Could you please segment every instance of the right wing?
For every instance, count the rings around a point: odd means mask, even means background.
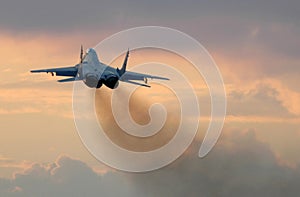
[[[158,76],[151,75],[139,73],[136,72],[126,71],[124,75],[120,78],[121,81],[134,80],[146,81],[144,80],[147,79],[156,79],[165,80],[169,80],[169,78],[162,77]]]
[[[136,82],[128,80],[127,81],[123,81],[123,82],[130,83],[136,85],[147,87],[149,87],[149,88],[152,86],[145,84],[143,84]]]
[[[51,73],[53,77],[54,73],[57,75],[55,76],[70,76],[74,77],[76,76],[78,71],[78,67],[76,66],[72,66],[74,67],[67,67],[57,68],[43,69],[35,70],[31,70],[32,73],[38,73],[42,72]]]
[[[169,79],[164,77],[156,76],[145,74],[135,72],[127,71],[126,70],[127,63],[129,55],[129,49],[128,49],[122,66],[121,69],[117,68],[116,70],[120,77],[120,79],[118,80],[125,82],[146,87],[150,87],[151,86],[147,85],[148,78],[151,79],[169,80]],[[134,81],[143,81],[147,84],[142,84]]]
[[[147,84],[149,78],[150,79],[156,79],[165,80],[169,80],[168,78],[157,76],[145,74],[139,73],[128,71],[127,71],[121,76],[120,81],[121,81],[129,83],[146,87],[152,87]],[[144,81],[145,83],[146,84],[139,83],[134,81]]]

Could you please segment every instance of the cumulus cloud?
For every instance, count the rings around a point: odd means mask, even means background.
[[[99,174],[94,170],[82,161],[65,156],[60,156],[56,162],[47,165],[41,164],[35,164],[21,173],[16,173],[13,179],[0,179],[0,192],[1,196],[45,196],[148,196],[260,196],[296,196],[300,194],[298,184],[300,180],[300,167],[290,168],[283,165],[274,154],[267,145],[257,140],[253,131],[249,130],[244,132],[232,131],[225,134],[211,153],[203,159],[199,159],[196,155],[196,148],[199,145],[194,144],[191,152],[182,157],[174,163],[162,169],[153,172],[133,174],[116,171],[109,171],[103,174]]]
[[[17,161],[11,158],[5,157],[4,157],[0,155],[0,167],[3,168],[16,168],[23,169],[30,166],[33,163],[25,160],[21,161]]]
[[[276,79],[270,79],[270,78],[252,82],[250,87],[245,86],[244,88],[234,88],[233,90],[229,90],[228,99],[228,115],[239,116],[273,117],[280,117],[283,119],[287,119],[300,116],[299,109],[300,111],[298,104],[300,100],[300,95],[298,92],[294,91],[283,85],[281,81]]]
[[[295,115],[300,115],[300,109],[299,105],[300,99],[300,93],[299,91],[295,91],[289,88],[282,84],[282,82],[278,80],[267,79],[266,78],[265,83],[270,85],[269,86],[277,90],[278,94],[276,95],[279,101],[281,101],[283,106],[291,113]]]
[[[117,174],[107,173],[101,176],[83,162],[66,156],[61,156],[53,163],[47,165],[38,163],[34,164],[23,172],[15,174],[13,179],[10,180],[6,179],[0,179],[0,192],[1,196],[43,196],[45,197],[50,196],[103,196],[121,196],[122,192],[124,192],[124,183],[120,182]]]
[[[150,175],[146,174],[137,175],[132,177],[136,187],[139,191],[141,195],[146,193],[149,196],[233,196],[291,196],[299,194],[300,190],[296,187],[300,177],[299,168],[295,169],[291,169],[284,166],[280,165],[277,159],[267,145],[258,141],[255,136],[253,131],[248,131],[244,133],[238,132],[234,132],[229,135],[223,135],[223,138],[209,155],[203,159],[196,158],[196,152],[184,158],[179,162],[163,170],[154,172]]]
[[[165,25],[185,31],[201,41],[212,51],[220,67],[226,83],[236,85],[229,95],[229,114],[237,117],[246,116],[265,117],[291,117],[300,115],[299,102],[299,40],[299,1],[258,1],[244,2],[233,0],[219,3],[210,1],[205,2],[195,1],[182,2],[166,1],[162,2],[154,1],[108,2],[98,1],[87,2],[79,1],[44,1],[30,0],[25,2],[8,1],[1,4],[0,11],[1,30],[9,33],[11,39],[3,37],[4,46],[2,52],[6,58],[1,69],[5,71],[2,75],[0,101],[4,104],[0,110],[0,115],[43,111],[55,114],[71,110],[70,99],[71,86],[67,86],[66,91],[58,91],[58,88],[66,87],[54,83],[44,82],[46,78],[36,79],[36,83],[32,83],[33,77],[16,75],[17,70],[26,72],[34,67],[70,64],[77,57],[78,48],[71,43],[91,39],[91,43],[105,37],[97,32],[101,28],[108,32],[139,25]],[[23,165],[5,157],[0,158],[0,167],[27,168],[24,172],[18,173],[11,179],[0,178],[0,196],[147,196],[298,196],[300,192],[296,184],[300,182],[299,167],[287,167],[274,154],[266,144],[259,142],[251,131],[245,133],[236,131],[223,136],[213,151],[204,160],[196,157],[198,146],[171,165],[155,172],[143,174],[130,174],[112,171],[100,174],[82,161],[65,156],[60,157],[50,165],[43,164]],[[256,79],[271,77],[284,81],[273,80],[253,83]],[[16,121],[16,117],[12,117],[3,123],[12,122],[16,125],[26,125]],[[28,124],[37,117],[38,116],[25,116]],[[46,34],[44,39],[32,40],[37,35]],[[54,143],[39,139],[39,145]],[[72,37],[77,29],[83,36]],[[87,36],[88,31],[97,29],[92,36]],[[244,87],[247,81],[256,87]],[[57,37],[53,43],[54,38],[48,35],[54,32]],[[43,123],[44,126],[50,122],[46,119]],[[23,145],[22,153],[28,148]],[[27,62],[32,66],[23,66]],[[39,46],[34,48],[33,42]],[[24,46],[24,40],[29,43]],[[59,34],[64,30],[66,34]],[[38,85],[38,89],[31,88]],[[52,112],[50,108],[57,108]],[[242,86],[242,90],[237,89]]]

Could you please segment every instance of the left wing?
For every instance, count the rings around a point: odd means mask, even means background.
[[[54,73],[57,75],[55,76],[70,76],[75,77],[77,74],[78,70],[78,66],[74,66],[72,67],[67,67],[57,68],[43,69],[35,70],[31,70],[32,73],[37,73],[42,72],[51,73],[53,77]]]

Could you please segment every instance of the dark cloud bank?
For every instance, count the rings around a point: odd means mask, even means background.
[[[193,150],[172,164],[160,170],[149,173],[139,174],[124,173],[116,171],[108,172],[104,174],[99,174],[83,162],[66,156],[59,157],[57,161],[49,165],[36,164],[23,172],[15,174],[14,179],[0,179],[0,196],[10,197],[11,196],[42,196],[46,197],[51,196],[160,196],[298,196],[300,192],[299,184],[300,180],[300,174],[299,167],[295,168],[290,168],[282,164],[266,144],[260,142],[256,139],[253,131],[245,132],[233,132],[229,135],[225,134],[211,153],[206,158],[202,159],[197,158],[196,145],[193,145]]]

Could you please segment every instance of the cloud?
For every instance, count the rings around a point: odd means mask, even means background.
[[[74,30],[84,31],[88,29],[113,27],[118,26],[132,26],[133,24],[162,22],[171,24],[175,24],[179,21],[187,22],[196,19],[217,17],[222,19],[226,16],[233,18],[237,16],[241,19],[245,20],[264,21],[296,22],[299,17],[299,13],[296,8],[299,7],[299,1],[293,1],[283,2],[278,0],[274,1],[250,1],[252,2],[232,0],[224,2],[220,1],[201,1],[189,0],[184,2],[167,0],[163,2],[159,1],[140,1],[134,0],[129,2],[119,1],[97,1],[93,0],[85,2],[79,0],[71,1],[67,0],[59,1],[58,0],[48,1],[29,0],[25,2],[15,1],[4,1],[0,9],[0,22],[4,27],[16,30],[34,31],[43,30],[55,32],[55,31]]]
[[[280,165],[277,159],[270,149],[267,145],[258,141],[255,136],[253,131],[242,132],[232,131],[232,133],[223,135],[222,139],[208,156],[203,159],[196,158],[196,151],[171,166],[159,171],[154,172],[150,174],[133,175],[132,178],[140,195],[147,194],[146,196],[216,196],[284,196],[282,195],[292,196],[300,193],[296,183],[300,177],[299,168],[293,169]]]
[[[52,196],[99,196],[100,193],[104,196],[121,196],[123,187],[121,182],[119,182],[117,175],[111,173],[107,173],[104,175],[100,175],[81,161],[65,156],[60,156],[55,163],[47,164],[40,164],[36,163],[21,173],[16,173],[13,179],[10,180],[6,179],[0,179],[0,192],[1,196],[20,196],[24,197],[29,196],[45,196],[43,197]],[[115,189],[114,185],[119,187]]]
[[[279,117],[282,119],[289,119],[299,117],[300,113],[300,109],[298,105],[300,101],[300,94],[297,92],[284,85],[282,81],[276,79],[268,78],[252,82],[250,86],[245,86],[241,88],[237,87],[232,89],[230,88],[228,92],[228,115],[239,116],[245,116],[267,117],[271,118],[274,117]]]
[[[285,108],[291,113],[295,115],[300,115],[300,109],[299,105],[300,101],[300,92],[292,90],[284,85],[281,81],[278,80],[266,79],[263,81],[270,86],[278,91],[278,94],[276,95],[278,100],[280,100]]]
[[[224,134],[218,144],[208,156],[203,159],[199,159],[196,155],[196,148],[199,145],[193,144],[193,150],[172,164],[162,169],[148,173],[125,173],[117,171],[108,171],[102,174],[98,173],[82,161],[65,156],[60,156],[54,163],[48,164],[35,164],[21,173],[16,173],[13,179],[0,179],[0,192],[1,196],[45,196],[132,196],[234,196],[297,196],[300,192],[298,185],[300,178],[300,167],[291,168],[283,165],[270,149],[267,145],[257,140],[252,130],[242,132],[236,131],[231,131]]]
[[[95,14],[97,17],[102,10],[104,17],[108,11],[98,4],[96,7],[94,3],[85,3],[81,1],[70,2],[66,1],[56,1],[52,2],[48,1],[43,1],[31,0],[26,2],[12,1],[6,1],[1,8],[1,12],[0,16],[3,17],[1,21],[2,25],[15,30],[22,30],[37,31],[42,29],[50,31],[56,29],[65,29],[66,25],[70,29],[75,28],[79,24],[84,27],[92,22],[90,21],[96,22]],[[89,13],[89,16],[84,17],[84,13]],[[11,14],[13,9],[16,15]]]
[[[23,169],[28,167],[33,163],[28,161],[23,160],[25,161],[17,161],[13,159],[1,156],[0,157],[0,167],[3,168],[16,168]]]
[[[228,97],[228,110],[227,114],[235,116],[242,116],[244,115],[260,117],[291,117],[292,115],[289,110],[283,103],[283,101],[279,97],[280,93],[278,89],[267,84],[263,82],[257,82],[253,84],[253,87],[245,87],[241,89],[236,88],[232,90],[229,90]]]
[[[4,103],[6,104],[0,107],[0,114],[24,114],[35,113],[58,114],[64,117],[69,117],[69,118],[73,117],[72,114],[71,104],[72,98],[72,92],[65,90],[61,89],[61,90],[49,88],[35,88],[34,86],[30,88],[23,87],[25,88],[11,88],[9,89],[0,87],[0,102]]]
[[[288,119],[297,124],[299,113],[299,38],[299,1],[253,1],[249,2],[232,0],[224,2],[176,1],[132,1],[128,2],[104,1],[61,1],[55,0],[46,2],[34,0],[19,2],[13,0],[2,3],[0,9],[0,28],[5,35],[1,34],[3,58],[0,94],[2,121],[10,129],[7,135],[3,129],[2,145],[6,151],[16,152],[14,144],[17,138],[18,147],[22,149],[19,153],[26,156],[38,154],[55,143],[61,148],[67,146],[68,152],[77,152],[72,141],[66,145],[64,139],[74,137],[61,131],[73,131],[70,126],[66,127],[70,121],[61,124],[61,119],[49,119],[48,112],[52,115],[61,115],[71,111],[70,86],[50,82],[43,76],[21,75],[32,68],[59,66],[76,63],[78,56],[79,41],[90,42],[92,46],[107,35],[102,31],[110,32],[139,25],[163,25],[182,30],[201,41],[212,53],[220,67],[226,83],[234,89],[229,91],[229,113],[232,119],[240,118],[242,123],[250,119],[257,125],[259,121],[271,130],[264,131],[269,138],[277,138],[274,133],[268,133],[279,126],[268,123],[275,120]],[[268,196],[299,195],[299,166],[288,167],[264,144],[258,141],[251,133],[241,133],[237,131],[223,136],[217,147],[203,160],[196,158],[196,151],[180,159],[176,163],[161,170],[145,174],[126,174],[119,172],[107,172],[100,174],[81,161],[66,156],[60,157],[52,165],[38,164],[27,167],[20,162],[10,161],[8,157],[0,159],[1,167],[29,168],[21,173],[17,173],[13,179],[0,179],[0,196],[93,196],[106,195],[143,196],[147,195],[166,196],[186,195],[195,196],[202,194],[208,196],[242,196],[249,195]],[[288,140],[289,146],[284,143],[286,132],[279,135],[280,146],[297,149],[297,142]],[[282,131],[290,131],[290,127],[284,124]],[[35,132],[18,132],[28,129]],[[44,160],[49,159],[49,155],[43,155]],[[45,113],[24,114],[40,111]],[[30,146],[24,143],[24,140],[30,142]],[[67,89],[57,89],[68,86]],[[53,125],[60,125],[54,129]],[[38,153],[35,144],[39,147]]]
[[[0,155],[0,165],[4,163],[4,164],[8,163],[12,163],[14,160],[10,158],[5,157]]]

